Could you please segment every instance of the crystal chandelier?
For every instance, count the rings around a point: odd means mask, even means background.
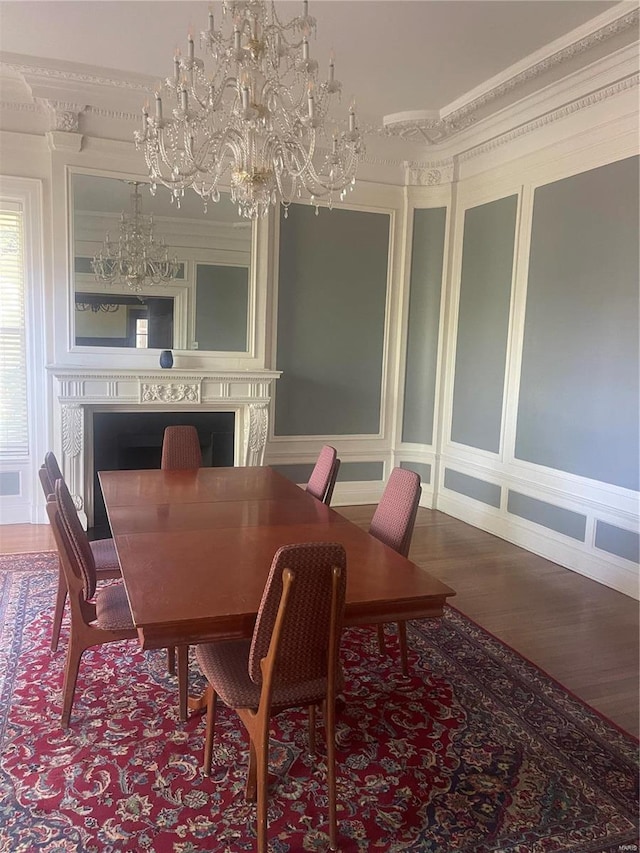
[[[133,188],[131,196],[131,213],[122,212],[120,220],[120,232],[117,242],[111,240],[107,232],[102,249],[92,260],[91,265],[97,280],[111,284],[118,282],[126,283],[133,292],[140,292],[145,285],[155,285],[168,282],[176,278],[180,268],[176,257],[170,258],[164,240],[155,241],[153,216],[144,216],[141,212],[141,198],[138,181],[130,181]]]
[[[162,102],[162,88],[156,91],[154,115],[144,106],[142,130],[135,133],[136,146],[143,149],[154,193],[158,183],[168,187],[178,204],[186,188],[191,187],[206,201],[219,201],[221,186],[228,186],[240,215],[252,219],[266,215],[271,205],[282,203],[286,214],[290,203],[308,193],[312,204],[326,203],[329,207],[354,186],[358,160],[364,149],[352,103],[346,125],[338,126],[330,113],[334,103],[340,97],[342,86],[336,78],[333,56],[329,60],[326,80],[319,81],[318,62],[310,57],[310,36],[315,32],[316,20],[308,14],[308,1],[303,2],[302,14],[284,24],[277,15],[274,3],[263,0],[222,0],[223,24],[216,29],[213,12],[209,12],[208,30],[201,33],[201,45],[216,63],[208,73],[202,60],[195,57],[193,36],[189,33],[186,57],[176,50],[172,75],[162,84],[172,103],[169,116]]]

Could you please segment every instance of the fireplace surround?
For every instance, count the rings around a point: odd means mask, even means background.
[[[94,414],[106,412],[153,412],[159,414],[223,412],[233,416],[233,450],[230,465],[262,465],[269,428],[269,414],[273,383],[280,375],[280,371],[262,370],[215,371],[157,370],[120,370],[51,366],[49,370],[54,384],[54,418],[55,452],[59,459],[63,473],[84,523],[92,528],[94,517]]]

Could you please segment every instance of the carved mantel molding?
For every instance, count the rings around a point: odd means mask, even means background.
[[[269,414],[273,382],[279,378],[281,372],[268,370],[227,371],[145,370],[117,370],[52,366],[49,370],[54,380],[57,403],[55,418],[56,450],[64,474],[79,510],[91,517],[93,504],[93,449],[91,442],[93,411],[226,411],[235,413],[234,465],[262,465],[269,428]]]

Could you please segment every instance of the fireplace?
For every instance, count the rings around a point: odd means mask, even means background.
[[[96,482],[95,471],[122,468],[159,467],[163,426],[172,423],[194,423],[200,432],[206,465],[262,465],[269,429],[269,413],[274,380],[279,378],[281,372],[264,369],[246,370],[138,370],[51,366],[56,404],[54,419],[54,447],[81,518],[87,526],[94,527],[94,509],[100,514],[101,492]],[[99,445],[113,432],[117,437],[116,447],[101,449]],[[122,425],[128,418],[136,427],[131,431]],[[105,417],[124,414],[125,421]],[[94,440],[96,430],[100,440],[97,445]],[[148,422],[142,415],[154,416]]]
[[[165,427],[172,425],[193,425],[198,431],[202,456],[202,464],[206,467],[225,467],[234,465],[234,450],[235,416],[233,412],[159,412],[139,411],[135,412],[96,412],[93,416],[94,503],[93,508],[93,534],[97,536],[110,536],[106,513],[97,474],[100,470],[130,470],[160,467],[163,436]]]

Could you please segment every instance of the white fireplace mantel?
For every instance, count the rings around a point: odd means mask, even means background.
[[[83,368],[52,365],[47,368],[54,379],[56,452],[65,478],[79,510],[90,519],[93,501],[93,428],[92,417],[94,411],[234,412],[235,416],[234,465],[262,465],[268,433],[272,383],[280,377],[280,372],[266,369],[227,371],[152,369],[139,370],[133,369]]]

